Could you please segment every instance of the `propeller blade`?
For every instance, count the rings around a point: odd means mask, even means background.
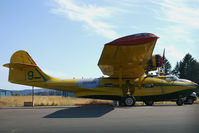
[[[165,62],[165,49],[164,47],[163,54],[162,58],[163,60],[163,65]]]
[[[162,68],[164,75],[165,73],[165,62],[166,64],[165,58],[166,60],[165,53],[165,49],[164,47],[163,54],[163,58],[162,56],[163,64]]]

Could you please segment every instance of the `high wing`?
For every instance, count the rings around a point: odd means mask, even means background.
[[[118,77],[127,78],[139,77],[145,74],[145,69],[147,68],[149,60],[152,58],[152,53],[155,46],[156,42],[159,37],[153,34],[149,33],[139,33],[141,34],[136,34],[123,37],[115,40],[109,43],[105,44],[104,48],[98,63],[99,68],[100,68],[104,75],[107,75],[111,77]]]

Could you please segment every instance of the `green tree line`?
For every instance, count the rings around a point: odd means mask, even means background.
[[[177,62],[173,70],[172,70],[170,62],[165,58],[164,61],[164,65],[165,63],[164,68],[165,74],[171,74],[175,75],[180,78],[183,79],[187,79],[197,83],[198,85],[199,83],[199,62],[195,59],[194,59],[190,53],[187,53],[181,61]]]

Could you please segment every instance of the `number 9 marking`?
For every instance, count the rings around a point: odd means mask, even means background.
[[[34,76],[33,71],[29,71],[28,74],[28,79],[31,80],[35,77],[32,76]]]

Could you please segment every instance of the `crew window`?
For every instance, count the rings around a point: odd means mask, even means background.
[[[166,76],[166,80],[172,81],[176,81],[178,78],[177,77],[173,75],[168,75],[170,76]]]
[[[154,86],[154,84],[145,84],[144,87],[147,88],[153,88]]]

